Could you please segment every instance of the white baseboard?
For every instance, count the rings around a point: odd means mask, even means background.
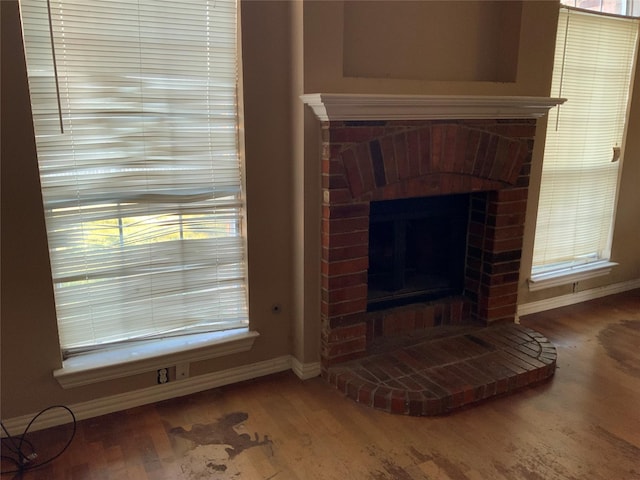
[[[304,380],[317,376],[320,372],[320,362],[303,364],[289,354],[273,359],[220,371],[188,378],[129,392],[101,398],[66,406],[72,410],[77,420],[81,420],[147,404],[161,401],[259,377],[292,369],[297,376]],[[42,415],[30,428],[30,432],[68,423],[72,420],[68,412],[63,409],[53,409]],[[36,414],[35,413],[3,420],[3,424],[12,435],[22,434],[28,424]]]
[[[300,379],[305,380],[321,375],[321,366],[320,362],[316,362],[303,364],[296,357],[291,357],[291,367],[294,372]]]
[[[532,302],[518,306],[517,313],[518,317],[584,302],[590,300],[635,289],[640,288],[640,278],[634,280],[608,285],[574,293],[559,296],[539,301]]]

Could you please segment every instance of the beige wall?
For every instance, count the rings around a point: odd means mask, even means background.
[[[343,74],[350,77],[387,78],[439,81],[480,81],[513,82],[516,76],[522,4],[518,2],[488,1],[424,2],[411,2],[403,5],[401,15],[397,14],[399,9],[394,2],[359,1],[344,3],[343,44]]]
[[[306,363],[318,361],[319,321],[320,190],[317,121],[298,100],[299,94],[319,92],[526,95],[548,96],[558,6],[554,0],[468,7],[464,30],[457,26],[461,45],[482,45],[488,58],[474,58],[475,66],[450,82],[456,67],[443,60],[429,62],[429,69],[424,68],[425,57],[415,47],[426,37],[401,37],[412,58],[385,70],[383,78],[373,68],[367,47],[353,31],[376,19],[379,23],[381,12],[395,17],[379,35],[390,41],[402,33],[404,23],[415,20],[416,6],[399,2],[373,7],[333,1],[242,1],[247,188],[249,235],[250,324],[261,333],[252,352],[192,364],[191,375],[198,375],[289,354]],[[60,366],[53,299],[24,64],[22,55],[16,0],[0,1],[2,11],[2,166],[1,405],[3,419],[30,413],[55,403],[73,404],[156,384],[153,373],[63,391],[51,375]],[[613,258],[622,263],[612,276],[583,287],[640,278],[640,210],[640,135],[630,135],[625,162],[614,241]],[[419,13],[447,27],[451,12],[462,7],[454,2],[423,2]],[[499,41],[485,24],[509,25],[511,29],[500,34],[517,41],[517,49],[500,47],[498,53],[489,47]],[[640,80],[636,82],[635,117],[629,128],[640,130]],[[560,293],[566,290],[528,294],[523,287],[520,302]],[[443,58],[448,58],[455,48],[445,43],[437,45]],[[531,214],[527,226],[528,243],[533,236]],[[280,314],[270,313],[274,302],[283,305]],[[385,52],[386,57],[396,54],[395,47]],[[541,160],[538,152],[535,160],[537,169]],[[530,194],[538,196],[535,184]],[[509,78],[515,81],[487,81]]]

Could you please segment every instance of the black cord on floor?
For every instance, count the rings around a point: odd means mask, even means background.
[[[22,434],[16,437],[11,435],[0,420],[0,426],[7,437],[2,439],[2,445],[14,456],[6,455],[1,455],[0,457],[15,464],[16,468],[8,471],[0,471],[0,475],[11,474],[21,474],[26,471],[38,468],[50,463],[64,453],[72,442],[76,432],[77,422],[74,414],[68,407],[61,405],[54,405],[46,408],[37,414],[29,423]],[[73,429],[69,439],[61,450],[50,458],[40,461],[33,445],[26,437],[27,433],[34,422],[38,418],[44,413],[57,408],[65,409],[71,415]],[[28,447],[29,452],[25,452],[25,447]]]

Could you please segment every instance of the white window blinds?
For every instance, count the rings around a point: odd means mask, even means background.
[[[20,0],[33,113],[55,291],[61,347],[69,352],[131,340],[247,326],[241,168],[238,145],[236,0],[135,0]]]
[[[623,142],[637,39],[638,23],[636,19],[627,19],[582,12],[563,8],[560,13],[551,96],[568,98],[566,102],[549,113],[534,250],[533,273],[559,270],[609,259],[611,235],[621,158],[620,153]]]

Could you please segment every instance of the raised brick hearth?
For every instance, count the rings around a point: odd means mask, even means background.
[[[303,96],[322,121],[322,234],[321,363],[323,376],[355,399],[396,413],[435,414],[547,378],[552,374],[556,350],[534,332],[526,332],[514,324],[530,171],[537,118],[557,103],[559,99],[466,97],[345,96],[320,94]],[[463,288],[456,294],[377,311],[367,311],[370,207],[371,202],[447,195],[468,194],[469,206]],[[484,328],[487,333],[450,339],[435,349],[456,358],[455,348],[470,347],[459,351],[460,364],[441,363],[432,373],[436,376],[451,369],[451,380],[432,382],[433,390],[407,380],[407,371],[424,373],[435,365],[414,359],[416,351],[397,350],[392,356],[378,352],[380,346],[394,347],[400,342],[454,328]],[[529,359],[519,358],[523,350],[509,351],[511,367],[505,366],[502,347],[482,339],[489,331],[507,325],[496,337],[526,336],[530,346],[539,345]],[[494,369],[512,372],[505,377],[492,376],[477,365],[464,374],[458,371],[466,364],[474,363],[478,349],[484,349],[483,361],[503,363]],[[373,367],[381,375],[367,375],[365,364]],[[459,392],[454,383],[466,383],[468,391]],[[381,366],[386,360],[395,365]]]
[[[514,324],[502,324],[489,327],[467,326],[453,326],[431,329],[385,342],[384,348],[373,348],[369,356],[329,368],[326,376],[331,384],[357,402],[392,413],[423,416],[444,414],[500,395],[504,395],[541,382],[553,375],[556,364],[556,349],[544,336],[530,329]]]

